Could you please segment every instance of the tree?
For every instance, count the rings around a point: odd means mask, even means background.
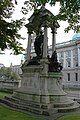
[[[3,67],[0,69],[0,77],[4,78],[4,80],[20,80],[21,79],[19,75],[11,70],[11,68],[7,68]]]
[[[1,50],[3,50],[7,48],[7,49],[11,49],[15,52],[13,53],[16,54],[22,53],[23,49],[24,50],[20,42],[18,41],[22,38],[20,34],[18,34],[18,32],[21,28],[23,24],[23,20],[24,20],[23,18],[19,20],[14,21],[14,20],[11,19],[14,9],[14,5],[13,0],[5,0],[0,0],[0,46]],[[27,1],[25,0],[24,5],[25,3],[26,7],[22,7],[22,11],[24,14],[28,12],[30,10],[34,9],[34,11],[37,11],[38,8],[43,5],[47,3],[48,3],[52,6],[54,5],[55,7],[56,2],[59,2],[60,3],[60,7],[59,14],[54,17],[55,20],[63,20],[68,22],[69,24],[69,26],[64,30],[67,32],[71,29],[73,29],[75,31],[79,31],[80,29],[80,23],[79,25],[80,17],[80,0],[27,0]],[[15,4],[17,4],[17,0],[14,0],[15,2]]]
[[[21,28],[23,24],[23,20],[24,20],[23,18],[19,20],[14,21],[14,20],[11,19],[14,9],[14,5],[12,1],[13,0],[0,0],[0,46],[1,50],[8,49],[12,49],[14,52],[14,54],[18,54],[22,52],[24,50],[20,42],[18,41],[23,38],[21,37],[20,33],[19,35],[18,32]],[[15,4],[17,4],[17,1],[15,0]]]
[[[39,7],[46,4],[47,3],[48,3],[52,6],[55,6],[56,2],[59,2],[60,3],[60,7],[59,14],[55,16],[55,20],[61,20],[66,21],[70,24],[69,25],[65,30],[67,32],[72,29],[72,30],[77,31],[79,31],[80,29],[80,23],[79,25],[80,21],[79,23],[80,19],[80,0],[29,0],[24,2],[25,7],[22,7],[22,11],[24,14],[28,12],[30,10],[34,9],[35,12],[38,8]]]

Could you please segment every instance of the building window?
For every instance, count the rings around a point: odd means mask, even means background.
[[[66,67],[71,67],[71,52],[72,51],[68,50],[66,52]]]
[[[78,73],[75,73],[75,80],[78,81]]]
[[[68,81],[70,81],[70,73],[66,74],[68,75]]]
[[[71,59],[67,59],[66,62],[67,60],[67,67],[71,67]]]
[[[79,59],[78,50],[76,47],[73,51],[73,64],[74,62],[73,67],[78,67],[78,63]]]

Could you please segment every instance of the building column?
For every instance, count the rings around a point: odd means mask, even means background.
[[[73,67],[73,50],[71,50],[71,67]]]
[[[27,61],[31,60],[30,59],[31,46],[31,41],[32,43],[31,37],[31,33],[28,33],[28,39],[27,52]]]
[[[66,68],[66,53],[64,51],[64,57],[63,68]]]

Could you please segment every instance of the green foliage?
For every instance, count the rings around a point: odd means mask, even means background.
[[[80,28],[79,24],[80,20],[80,1],[78,0],[74,1],[76,0],[63,0],[61,1],[60,2],[61,7],[60,10],[59,15],[57,17],[62,20],[68,21],[69,25],[67,28],[67,29],[64,30],[67,32],[71,29],[75,30],[73,31],[78,31]]]
[[[22,38],[20,34],[18,34],[18,32],[21,28],[23,24],[24,19],[23,18],[19,20],[14,20],[16,21],[12,20],[11,19],[14,9],[14,6],[11,0],[1,0],[0,3],[0,46],[1,50],[8,49],[12,49],[14,52],[14,54],[18,54],[22,52],[24,50],[21,44],[21,43],[18,42],[19,39],[23,39]],[[17,3],[16,0],[15,1],[15,3]]]
[[[8,80],[6,79],[11,80],[19,80],[20,78],[21,77],[10,69],[12,68],[4,68],[6,67],[0,69],[0,75],[4,77],[4,79],[5,79]]]
[[[0,92],[0,99],[2,99],[6,96],[12,95],[10,93],[4,92]]]
[[[72,29],[75,31],[79,31],[80,29],[80,24],[79,26],[80,18],[80,0],[29,0],[24,2],[25,6],[25,8],[24,6],[22,10],[24,14],[28,12],[28,11],[33,9],[36,10],[40,8],[40,6],[45,5],[47,3],[49,3],[52,7],[54,4],[54,7],[56,3],[59,2],[60,3],[60,7],[59,14],[54,17],[55,20],[61,20],[66,21],[70,24],[69,25],[65,30],[67,32]]]

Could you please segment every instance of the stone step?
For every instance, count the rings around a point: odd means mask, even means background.
[[[35,106],[35,102],[33,105],[31,102],[29,103],[28,104],[26,100],[24,103],[24,101],[11,97],[4,97],[7,99],[0,99],[0,102],[4,104],[13,108],[18,109],[25,111],[32,112],[32,113],[42,115],[42,114],[45,115],[49,115],[53,114],[57,112],[61,113],[73,111],[77,109],[77,107],[78,109],[80,105],[78,104],[80,103],[74,102],[69,103],[69,104],[69,105],[66,105],[67,103],[65,103],[65,106],[64,104],[60,103],[61,104],[57,103],[59,104],[54,104],[56,105],[54,109],[54,107],[47,109],[49,108],[41,108],[43,107],[39,108],[41,107],[37,108],[39,107],[33,107]],[[70,105],[71,104],[71,106],[68,106]]]
[[[11,101],[8,99],[0,99],[0,102],[8,106],[13,108],[18,109],[25,111],[35,113],[33,114],[44,115],[49,116],[50,114],[50,113],[49,109],[35,108],[35,107],[30,105],[30,106],[26,104],[14,103],[16,102]]]
[[[64,103],[55,103],[53,104],[54,108],[60,108],[69,107],[74,105],[74,101],[72,100],[69,101]]]
[[[12,107],[13,108],[22,110],[30,112],[41,115],[43,111],[42,110],[42,109],[35,108],[32,106],[33,107],[29,106],[25,105],[27,106],[19,104],[11,102],[11,101],[4,99],[0,99],[0,102],[7,105],[8,106]]]
[[[80,105],[80,98],[75,98],[74,101],[77,101]]]
[[[36,108],[41,108],[41,104],[37,103],[34,103],[30,101],[26,101],[21,99],[19,99],[12,97],[8,96],[10,97],[6,96],[5,95],[5,99],[15,103],[23,105],[32,106]]]
[[[60,108],[57,108],[59,113],[68,112],[74,111],[75,110],[79,108],[80,106],[80,104],[76,102],[75,101],[73,106],[72,106]]]

